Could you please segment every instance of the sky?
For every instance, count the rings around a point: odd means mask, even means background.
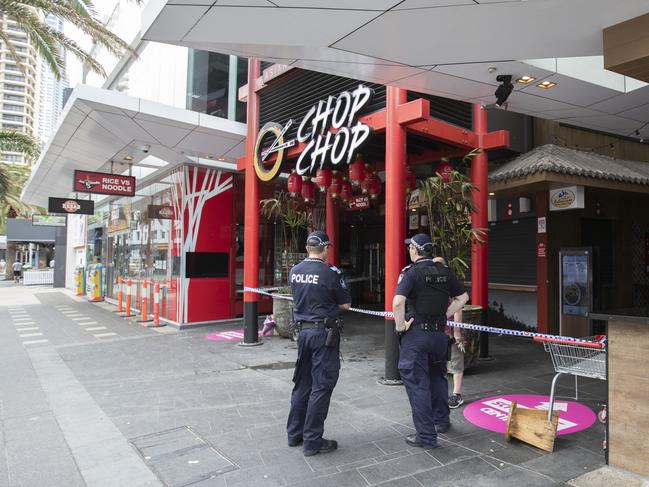
[[[71,88],[82,81],[82,64],[73,56],[68,53],[66,57],[67,73]],[[119,0],[95,0],[93,1],[97,16],[101,21],[105,21],[111,13]],[[66,34],[80,44],[83,48],[87,50],[91,48],[91,43],[85,35],[69,23],[66,23],[64,28]],[[104,81],[93,76],[93,80],[89,80],[89,84],[100,85]],[[103,62],[104,68],[109,75],[111,66],[106,66],[107,62]],[[139,18],[133,20],[139,23]],[[124,39],[129,42],[133,39]],[[118,28],[117,30],[123,30]]]

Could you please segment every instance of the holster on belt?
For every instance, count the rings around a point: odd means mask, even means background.
[[[343,329],[342,324],[342,320],[338,318],[333,319],[329,318],[325,322],[325,328],[327,333],[325,345],[327,347],[338,348],[340,343],[340,337]]]

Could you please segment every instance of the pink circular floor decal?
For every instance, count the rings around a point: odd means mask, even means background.
[[[206,340],[213,341],[242,341],[244,336],[244,329],[235,329],[233,330],[225,331],[210,333],[205,336]],[[261,331],[257,332],[260,337],[262,336]]]
[[[466,406],[464,410],[464,415],[467,420],[481,428],[500,433],[504,433],[506,428],[507,420],[512,401],[516,401],[518,407],[543,410],[547,411],[549,407],[549,397],[541,395],[502,395],[480,399]],[[555,400],[553,409],[559,413],[558,435],[564,435],[574,433],[588,428],[596,421],[596,415],[591,409],[584,405],[573,401]]]

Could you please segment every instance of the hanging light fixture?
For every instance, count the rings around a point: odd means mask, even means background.
[[[315,182],[321,192],[325,192],[331,184],[332,180],[332,170],[327,168],[317,170],[316,175]]]
[[[333,171],[332,176],[331,183],[329,187],[329,192],[334,199],[339,197],[342,187],[343,179],[341,174],[337,171]]]
[[[287,188],[289,193],[291,197],[297,197],[301,193],[302,185],[302,180],[301,176],[299,176],[295,170],[292,170],[288,178],[287,184]]]
[[[356,186],[356,187],[360,186],[366,175],[366,165],[362,155],[357,153],[356,159],[349,167],[348,172],[351,185]]]
[[[306,203],[312,203],[315,199],[315,189],[313,184],[308,178],[302,181],[301,195]]]
[[[371,199],[376,200],[380,194],[382,189],[382,183],[379,177],[376,173],[373,173],[370,179],[368,190]]]
[[[363,194],[368,194],[374,177],[375,173],[371,171],[367,171],[365,176],[360,186]]]
[[[342,183],[340,191],[340,197],[341,201],[345,202],[349,202],[351,199],[353,195],[353,190],[352,185],[349,181],[345,180]]]

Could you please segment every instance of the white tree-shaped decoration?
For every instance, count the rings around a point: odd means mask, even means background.
[[[182,239],[181,273],[180,280],[181,286],[178,307],[178,316],[181,323],[188,323],[188,292],[191,279],[185,277],[186,256],[187,252],[194,252],[200,229],[203,207],[208,200],[232,188],[233,184],[233,175],[224,175],[221,170],[211,169],[203,169],[204,174],[199,188],[199,168],[194,166],[184,166],[181,181],[172,185],[172,198],[177,220],[180,220],[177,231],[183,232]],[[186,232],[182,230],[186,228]]]

